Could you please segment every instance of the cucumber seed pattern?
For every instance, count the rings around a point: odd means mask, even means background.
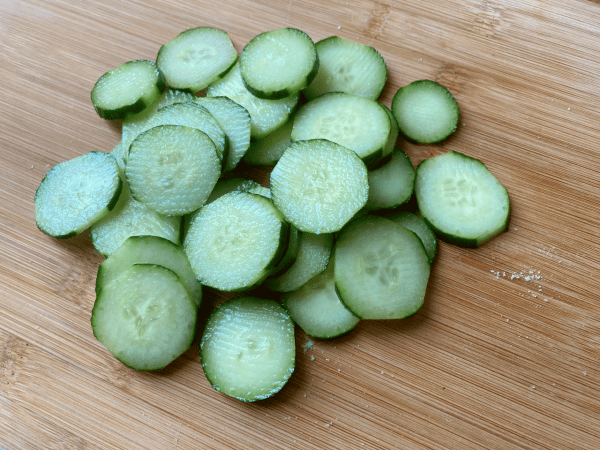
[[[391,243],[365,253],[359,260],[363,271],[369,276],[376,277],[380,285],[384,286],[390,290],[396,290],[402,281],[401,272],[398,266],[401,261],[401,249],[396,245]]]

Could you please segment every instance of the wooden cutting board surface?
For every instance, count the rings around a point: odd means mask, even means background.
[[[3,0],[0,7],[0,447],[9,450],[40,449],[266,449],[600,449],[600,279],[600,5],[597,1],[477,0],[340,1],[294,0],[181,1]],[[393,321],[364,321],[346,337],[309,346],[309,339],[297,328],[297,367],[292,379],[275,398],[247,405],[213,391],[203,374],[196,344],[165,370],[150,373],[136,372],[117,362],[94,338],[90,325],[96,270],[101,261],[86,233],[60,243],[36,230],[32,197],[45,173],[55,164],[93,150],[110,151],[119,141],[120,126],[97,117],[88,96],[99,75],[132,59],[154,59],[160,46],[186,28],[208,25],[228,31],[238,52],[256,33],[288,26],[301,28],[316,41],[334,34],[376,47],[387,61],[390,77],[380,101],[389,106],[396,89],[417,79],[430,78],[447,86],[461,105],[460,129],[441,145],[414,145],[398,141],[415,165],[424,158],[455,150],[482,160],[509,191],[513,209],[510,230],[475,251],[442,244],[433,268],[425,305],[413,318]],[[243,167],[239,172],[268,184],[267,172]],[[207,292],[204,313],[221,296]]]

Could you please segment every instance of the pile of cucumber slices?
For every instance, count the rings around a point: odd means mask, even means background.
[[[434,81],[418,80],[398,90],[389,108],[377,101],[387,80],[387,64],[374,48],[334,36],[315,43],[305,32],[290,28],[265,32],[250,40],[239,57],[227,33],[207,26],[185,31],[161,47],[155,61],[133,60],[101,76],[91,92],[92,102],[100,118],[122,121],[122,140],[110,153],[92,152],[54,166],[46,175],[35,195],[35,213],[38,229],[56,238],[69,238],[89,228],[92,243],[105,260],[98,268],[95,303],[91,318],[94,335],[120,362],[139,370],[162,369],[189,348],[194,339],[203,286],[251,295],[225,302],[211,314],[203,331],[199,350],[204,371],[214,389],[244,401],[264,399],[279,391],[293,373],[295,362],[294,323],[314,338],[334,338],[352,330],[361,319],[404,319],[422,307],[438,239],[466,247],[477,247],[507,228],[510,206],[507,191],[480,161],[453,151],[422,161],[415,170],[408,156],[396,146],[399,134],[416,143],[437,143],[455,132],[459,117],[458,103],[447,89]],[[235,168],[240,163],[272,166],[269,188],[237,176]],[[280,294],[280,302],[255,297],[258,286]],[[415,196],[419,214],[402,209]]]

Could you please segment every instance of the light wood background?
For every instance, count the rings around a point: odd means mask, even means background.
[[[600,241],[600,3],[581,0],[381,0],[224,0],[220,1],[2,0],[0,4],[0,446],[8,450],[43,449],[266,449],[600,449]],[[460,130],[444,144],[415,146],[399,141],[413,162],[454,149],[482,160],[509,190],[513,208],[510,230],[475,251],[442,244],[432,274],[425,305],[417,315],[402,321],[363,322],[346,337],[305,348],[308,338],[298,329],[296,373],[276,398],[246,405],[213,391],[203,375],[197,344],[162,372],[142,373],[128,369],[111,357],[93,336],[90,325],[96,270],[101,260],[86,234],[61,242],[44,235],[34,226],[33,195],[45,173],[55,164],[93,150],[110,151],[119,141],[120,125],[104,121],[95,114],[88,95],[99,75],[131,59],[154,59],[160,46],[187,28],[204,25],[226,29],[238,51],[258,32],[289,26],[303,29],[316,41],[334,34],[376,47],[388,62],[389,81],[380,101],[389,106],[396,89],[416,79],[429,78],[447,85],[461,105]],[[244,171],[266,183],[265,172]],[[219,295],[207,293],[205,305]]]

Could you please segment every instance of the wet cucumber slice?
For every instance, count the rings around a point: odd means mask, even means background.
[[[309,85],[316,75],[319,67],[319,60],[316,48],[310,37],[302,31],[294,28],[284,28],[276,30],[264,32],[251,40],[244,48],[240,57],[240,69],[242,78],[247,89],[256,97],[273,100],[285,98],[295,94]]]
[[[194,338],[197,315],[196,307],[178,276],[173,271],[160,266],[143,264],[132,266],[113,282],[105,286],[98,292],[92,313],[91,322],[94,335],[118,360],[129,367],[139,370],[157,370],[162,369],[189,348]]]
[[[343,230],[335,244],[334,255],[335,286],[344,304],[356,315],[362,319],[400,319],[414,314],[423,305],[426,288],[430,272],[429,260],[421,241],[415,233],[385,218],[372,216],[366,216],[353,221]]]
[[[458,152],[454,151],[422,161],[417,168],[415,194],[421,215],[440,239],[459,246],[476,248],[508,228],[510,210],[510,202],[506,188],[498,181],[482,162]]]
[[[250,402],[265,399],[280,391],[292,375],[295,367],[295,351],[294,324],[286,310],[273,300],[266,300],[250,297],[229,300],[216,309],[208,320],[200,343],[200,355],[205,375],[215,390],[245,402]]]
[[[43,178],[36,192],[34,199],[36,224],[41,231],[56,238],[62,239],[74,236],[82,232],[113,210],[119,200],[123,185],[116,160],[111,154],[93,151],[68,161],[57,164]]]
[[[140,113],[157,101],[166,87],[164,76],[153,62],[145,60],[134,60],[126,63],[106,73],[99,78],[91,92],[91,100],[98,115],[104,119],[113,120],[123,119],[132,114]]]

